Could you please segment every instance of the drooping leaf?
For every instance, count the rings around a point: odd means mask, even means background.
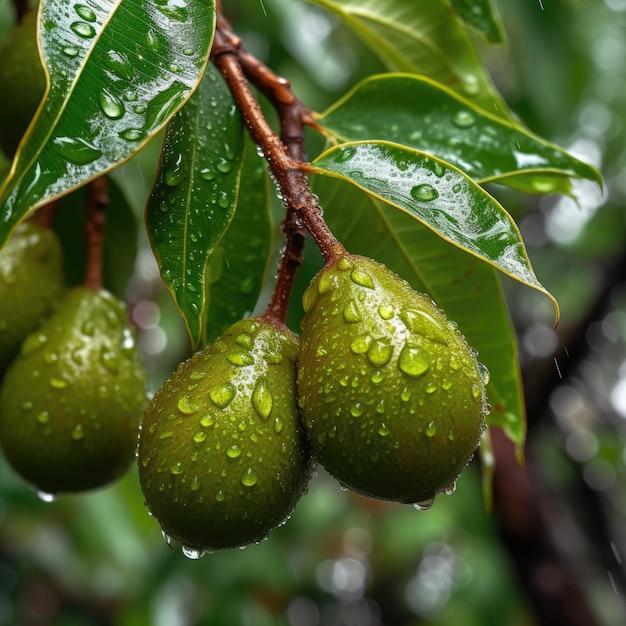
[[[308,0],[314,4],[321,6],[334,13],[364,41],[391,71],[425,75],[464,95],[474,103],[484,109],[505,118],[510,118],[508,108],[496,90],[484,69],[473,44],[445,0],[331,0]]]
[[[206,274],[209,258],[231,222],[237,202],[239,187],[243,146],[243,128],[239,111],[234,105],[231,93],[221,75],[213,65],[209,65],[199,87],[183,109],[174,116],[168,128],[159,175],[147,208],[147,224],[150,241],[163,278],[187,326],[192,346],[197,347],[203,339],[207,312]]]
[[[585,178],[601,184],[601,177],[596,168],[572,156],[562,149],[534,135],[517,124],[499,118],[478,108],[466,99],[430,79],[408,74],[387,74],[369,77],[317,118],[320,124],[340,141],[377,140],[391,141],[429,153],[456,166],[478,182],[495,182],[508,185],[527,192],[540,193],[569,190],[562,187],[570,177]]]
[[[312,162],[313,172],[343,179],[362,189],[374,197],[413,216],[449,242],[485,261],[508,275],[548,296],[554,304],[557,322],[560,311],[555,299],[540,283],[534,273],[518,228],[513,220],[498,202],[465,174],[448,164],[425,153],[387,142],[355,142],[340,145],[328,150]]]
[[[0,190],[0,243],[4,241],[16,224],[37,207],[83,184],[117,165],[139,150],[185,102],[197,85],[206,64],[214,32],[215,9],[214,0],[99,0],[86,0],[77,4],[42,0],[39,16],[39,34],[42,56],[48,79],[47,94],[19,147],[8,179]]]
[[[492,43],[502,43],[504,40],[502,25],[498,14],[492,0],[450,0],[451,6],[463,22],[480,34],[488,41]]]
[[[268,272],[274,236],[271,215],[269,178],[254,148],[249,141],[245,146],[237,206],[232,222],[210,258],[207,276],[207,310],[204,342],[210,342],[225,331],[232,324],[253,311]]]
[[[472,347],[479,352],[478,360],[488,368],[490,375],[487,391],[492,410],[487,423],[502,427],[509,438],[521,449],[525,438],[525,413],[518,360],[517,340],[509,318],[498,275],[494,268],[443,240],[418,221],[348,184],[328,177],[319,177],[314,180],[314,189],[325,208],[325,217],[330,227],[350,252],[365,255],[381,262],[410,282],[414,289],[427,293],[445,310],[448,318],[456,322]]]

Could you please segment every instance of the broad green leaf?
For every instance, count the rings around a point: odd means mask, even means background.
[[[498,14],[492,0],[450,0],[451,6],[463,22],[483,36],[491,43],[503,43],[504,39],[502,25]]]
[[[237,206],[233,219],[210,259],[207,275],[207,309],[205,336],[204,341],[208,343],[221,334],[231,325],[253,311],[268,272],[274,237],[271,213],[269,179],[252,143],[248,142],[245,148]]]
[[[562,149],[536,136],[517,125],[501,119],[480,109],[447,88],[427,78],[406,74],[385,74],[371,77],[363,81],[344,97],[317,118],[319,123],[339,141],[378,140],[391,141],[429,153],[454,165],[480,183],[495,182],[508,185],[527,192],[540,193],[563,191],[562,183],[568,183],[568,177],[585,178],[601,184],[601,177],[596,168],[575,158]]]
[[[241,117],[234,103],[231,93],[221,75],[213,65],[209,65],[198,89],[183,108],[173,118],[168,128],[159,174],[147,210],[147,224],[150,241],[163,278],[187,326],[192,346],[196,347],[201,343],[206,325],[207,306],[206,279],[208,260],[231,222],[237,202],[239,187],[243,146],[243,130]]]
[[[440,238],[418,221],[347,184],[327,177],[314,180],[314,188],[325,208],[325,216],[330,227],[350,252],[365,255],[382,263],[410,282],[414,289],[426,293],[445,310],[448,318],[456,322],[472,347],[479,352],[479,360],[488,368],[490,375],[487,391],[492,410],[487,423],[503,426],[508,437],[521,449],[525,435],[525,413],[520,378],[516,337],[510,321],[497,272],[493,268]]]
[[[444,239],[495,267],[515,279],[539,291],[550,298],[554,305],[557,323],[559,316],[558,304],[555,299],[541,284],[535,276],[517,225],[499,203],[465,174],[448,164],[424,153],[387,142],[356,142],[333,147],[312,162],[312,172],[346,180],[376,198],[416,218]]]
[[[113,168],[136,152],[163,126],[188,98],[199,81],[207,61],[214,31],[215,9],[214,0],[98,0],[88,0],[75,4],[49,0],[42,0],[39,11],[39,39],[48,85],[46,96],[19,147],[8,179],[0,190],[0,244],[4,241],[16,224],[36,208]]]
[[[137,247],[138,223],[126,198],[114,181],[107,178],[107,195],[110,201],[106,213],[104,246],[103,251],[103,286],[121,299],[125,299],[128,281],[134,269]],[[54,226],[62,245],[64,273],[69,286],[82,284],[85,276],[86,258],[86,245],[84,232],[85,218],[85,209],[88,197],[88,188],[85,186],[67,195],[59,201],[58,208],[55,213]]]
[[[406,72],[425,75],[464,95],[477,105],[504,118],[510,118],[508,108],[496,90],[484,69],[473,44],[445,0],[308,0],[313,3],[323,7],[334,13],[364,41],[391,71]]]

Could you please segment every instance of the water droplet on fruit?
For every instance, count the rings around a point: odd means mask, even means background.
[[[367,288],[374,289],[375,286],[372,277],[367,273],[357,269],[356,269],[351,272],[351,278],[354,283]]]
[[[84,22],[75,22],[70,25],[70,29],[81,38],[88,39],[93,38],[96,32],[95,29],[91,24]]]
[[[338,285],[338,279],[337,275],[331,272],[324,272],[320,278],[318,285],[318,291],[321,295],[333,289],[336,289]]]
[[[357,417],[361,416],[361,415],[363,411],[362,405],[359,403],[357,403],[351,407],[350,411],[352,416]]]
[[[385,320],[387,320],[391,319],[394,315],[394,310],[392,306],[386,305],[380,305],[378,308],[378,312],[381,318]]]
[[[111,119],[120,119],[125,113],[124,105],[120,99],[111,93],[108,89],[104,88],[100,93],[98,98],[100,107],[105,115]]]
[[[484,364],[480,363],[478,363],[478,365],[479,373],[483,381],[484,385],[488,385],[490,378],[490,374],[488,369]]]
[[[407,387],[405,387],[401,392],[400,394],[401,400],[407,402],[410,398],[411,397],[411,393]]]
[[[343,314],[344,320],[348,323],[358,323],[362,321],[362,318],[355,300],[351,300],[348,304],[344,309]]]
[[[101,351],[100,360],[101,364],[112,374],[117,376],[119,369],[119,360],[118,355],[114,352],[105,347],[103,347]]]
[[[220,490],[217,491],[215,498],[215,500],[219,502],[223,502],[225,500],[225,496],[224,491],[220,489]]]
[[[389,435],[390,434],[390,430],[389,429],[384,422],[381,422],[381,423],[378,429],[378,433],[381,437],[385,437]]]
[[[50,416],[48,411],[42,411],[37,415],[36,419],[38,423],[44,425],[49,423],[50,421]]]
[[[429,364],[419,353],[419,349],[406,343],[401,353],[398,362],[399,369],[411,377],[418,377],[424,375],[429,368]]]
[[[254,337],[247,333],[243,333],[238,335],[236,339],[236,343],[248,349],[252,349],[254,345]]]
[[[312,288],[307,288],[303,295],[302,302],[304,311],[307,312],[311,309],[317,299],[317,295]]]
[[[200,423],[203,427],[208,428],[212,427],[215,423],[213,418],[209,415],[205,415],[200,419]]]
[[[435,435],[437,430],[436,425],[434,421],[432,421],[426,426],[425,431],[426,436],[430,438],[434,436]]]
[[[180,475],[183,471],[183,467],[182,463],[179,461],[177,462],[176,462],[170,466],[170,473],[173,475]]]
[[[241,455],[242,451],[240,446],[236,444],[232,445],[226,449],[226,454],[229,458],[233,459],[237,458]]]
[[[197,431],[193,436],[193,440],[197,443],[201,443],[205,441],[207,437],[205,433],[202,431]]]
[[[378,339],[373,341],[367,353],[367,356],[371,363],[377,366],[382,366],[388,363],[393,353],[393,346],[387,340]]]
[[[218,384],[209,391],[209,397],[218,408],[223,409],[227,407],[234,398],[236,394],[236,388],[230,383],[224,383],[222,384]]]
[[[36,335],[29,335],[23,343],[21,349],[21,354],[25,356],[30,354],[41,348],[47,341],[47,336],[42,334],[38,334]]]
[[[241,476],[240,480],[243,485],[247,487],[251,487],[257,484],[258,480],[258,476],[257,475],[252,468],[247,468]]]
[[[197,560],[203,557],[207,553],[203,550],[189,547],[183,545],[181,548],[183,555],[189,559],[193,560]]]
[[[428,394],[431,394],[435,392],[437,388],[437,387],[434,383],[430,382],[425,388],[425,392]]]
[[[50,386],[56,389],[63,389],[67,387],[68,383],[65,379],[58,377],[54,377],[49,380],[49,382]]]
[[[416,509],[420,511],[425,511],[431,508],[435,502],[435,498],[434,497],[418,502],[414,503],[413,506]]]
[[[254,359],[252,355],[247,351],[240,350],[236,350],[229,353],[226,358],[231,363],[238,366],[248,366],[254,364]]]
[[[49,493],[42,491],[37,491],[36,494],[37,498],[43,502],[47,503],[51,503],[55,501],[57,498],[56,494]]]
[[[260,377],[256,383],[251,398],[251,402],[253,407],[262,420],[266,421],[271,412],[273,404],[273,399],[268,380],[266,377]]]
[[[444,487],[444,491],[446,495],[452,495],[456,490],[456,481],[453,481]]]
[[[84,432],[83,428],[81,424],[77,424],[72,431],[71,436],[72,440],[78,441],[82,440],[84,437]]]
[[[362,354],[366,352],[369,348],[372,341],[372,337],[368,335],[363,335],[354,339],[351,345],[351,350],[356,354]]]
[[[273,429],[275,433],[277,435],[281,433],[283,429],[284,425],[282,420],[278,417],[276,417],[274,421],[274,424]]]
[[[178,399],[177,406],[179,411],[185,415],[191,415],[198,411],[198,406],[193,402],[189,396],[183,396]]]

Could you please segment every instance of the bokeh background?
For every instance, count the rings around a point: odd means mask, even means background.
[[[176,545],[168,547],[145,508],[135,472],[130,472],[120,483],[96,493],[43,503],[0,459],[0,625],[119,626],[413,626],[425,624],[443,626],[619,625],[626,623],[626,167],[626,0],[501,0],[497,3],[505,26],[507,46],[480,49],[505,100],[530,129],[600,167],[604,177],[604,190],[586,181],[573,182],[578,201],[556,196],[529,197],[496,186],[490,189],[518,221],[539,279],[561,302],[562,323],[552,330],[550,304],[532,291],[503,279],[519,341],[527,400],[529,430],[525,471],[516,466],[508,443],[497,436],[493,513],[485,512],[478,463],[470,465],[452,496],[441,496],[429,511],[366,499],[344,491],[320,469],[288,523],[262,544],[188,560]],[[224,0],[225,10],[249,49],[291,82],[300,99],[321,112],[362,77],[382,69],[372,53],[328,15],[298,0]],[[114,175],[137,220],[137,253],[131,277],[124,290],[151,378],[155,390],[189,351],[184,328],[161,283],[140,223],[158,155],[156,142]],[[3,39],[15,18],[11,0],[0,0],[0,35]],[[313,253],[301,275],[311,276],[318,260]]]

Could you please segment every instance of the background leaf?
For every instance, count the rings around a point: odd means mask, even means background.
[[[525,413],[520,378],[516,337],[510,321],[497,272],[490,266],[443,240],[418,221],[341,181],[321,177],[315,181],[315,191],[326,208],[325,215],[330,227],[350,252],[375,258],[410,282],[414,289],[426,293],[443,308],[450,319],[456,322],[472,347],[479,352],[478,360],[490,370],[490,380],[487,389],[492,410],[487,423],[503,427],[508,437],[521,448],[525,437]]]
[[[558,306],[553,297],[536,278],[516,224],[498,202],[463,173],[447,164],[424,153],[386,142],[361,142],[340,145],[327,151],[314,160],[312,164],[315,173],[338,177],[350,182],[377,198],[412,215],[446,240],[478,257],[519,281],[545,294],[553,301],[558,322]]]
[[[252,313],[268,273],[274,237],[270,204],[270,193],[269,178],[253,145],[248,141],[245,146],[237,205],[233,220],[210,258],[207,276],[207,308],[205,341],[210,342],[225,331],[233,323]]]
[[[462,21],[484,37],[491,43],[502,43],[504,39],[502,23],[492,0],[450,0],[450,3],[454,10]]]
[[[40,6],[40,44],[49,84],[47,94],[18,149],[9,178],[0,191],[0,246],[18,222],[37,207],[81,185],[115,166],[140,149],[184,103],[198,83],[207,60],[214,31],[215,8],[213,0],[181,1],[169,4],[167,0],[86,0],[81,4],[70,5],[62,2],[43,0]]]
[[[147,209],[147,225],[151,244],[163,278],[187,326],[192,346],[196,347],[202,342],[207,323],[207,262],[231,222],[237,201],[239,190],[243,144],[243,128],[239,111],[234,105],[231,93],[221,75],[213,65],[209,65],[199,87],[187,104],[172,120],[168,128],[159,175]]]
[[[478,108],[464,98],[432,80],[414,75],[396,74],[374,76],[362,82],[344,97],[317,118],[319,123],[340,141],[375,140],[391,141],[430,153],[456,166],[478,182],[495,182],[508,185],[527,192],[540,193],[569,190],[568,177],[586,178],[601,184],[600,174],[594,167],[572,156],[562,149],[534,135],[520,126],[501,119]]]
[[[502,117],[509,118],[508,108],[496,90],[481,63],[474,46],[447,3],[443,0],[349,0],[308,0],[313,3],[323,7],[334,13],[364,41],[380,58],[389,70],[426,75],[464,95],[477,105]]]

